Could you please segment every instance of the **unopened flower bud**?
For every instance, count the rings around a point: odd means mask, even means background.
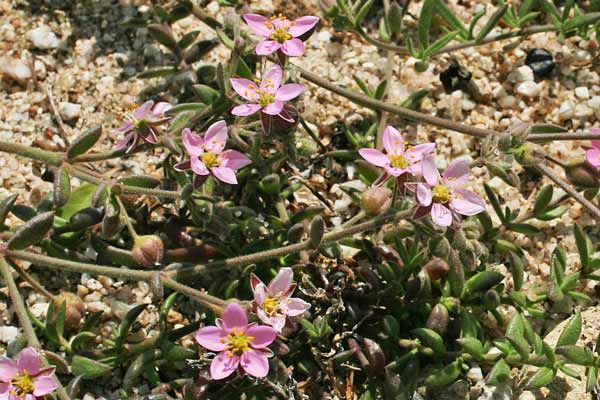
[[[441,335],[445,334],[448,326],[449,320],[449,314],[447,309],[444,305],[437,303],[431,311],[426,322],[426,327],[436,332]]]
[[[486,162],[485,165],[492,176],[496,176],[500,178],[505,182],[511,186],[516,187],[520,184],[520,180],[517,174],[511,169],[507,169],[495,163],[491,162]]]
[[[422,269],[428,274],[431,281],[435,281],[444,277],[448,274],[449,268],[447,262],[442,259],[438,258],[434,258],[428,262]]]
[[[384,353],[378,343],[368,338],[364,338],[363,341],[364,348],[366,351],[366,355],[369,362],[369,373],[373,375],[381,374],[385,369],[386,362],[386,358]]]
[[[391,205],[392,199],[392,191],[385,187],[371,187],[364,193],[361,200],[361,204],[362,208],[368,216],[373,216],[381,214],[389,209]]]
[[[163,257],[164,247],[162,240],[157,235],[146,235],[142,236],[139,236],[135,239],[132,254],[133,259],[141,266],[148,268],[152,268],[155,264],[160,263]]]
[[[497,291],[490,289],[485,294],[483,300],[483,302],[486,308],[490,310],[496,309],[500,304],[501,299]]]
[[[82,318],[86,311],[86,305],[76,294],[69,292],[62,292],[54,299],[54,304],[55,310],[54,315],[57,315],[64,301],[66,304],[64,324],[66,331],[76,331],[80,327]]]
[[[261,179],[259,184],[259,188],[263,193],[268,194],[278,194],[281,189],[281,185],[280,178],[278,174],[269,174]]]
[[[582,158],[571,161],[565,169],[565,173],[569,181],[574,185],[581,188],[598,188],[600,185],[600,173],[597,169],[590,165]]]

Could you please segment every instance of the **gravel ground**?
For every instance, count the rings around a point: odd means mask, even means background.
[[[159,66],[165,56],[160,48],[149,43],[144,30],[126,29],[119,24],[125,18],[150,11],[144,1],[110,1],[78,2],[62,8],[43,7],[38,1],[0,1],[0,71],[3,77],[0,87],[0,139],[51,149],[64,145],[47,99],[48,92],[57,104],[71,139],[87,128],[103,125],[106,139],[101,146],[109,148],[117,136],[110,131],[119,123],[118,116],[123,109],[138,101],[139,92],[152,82],[134,78],[145,66]],[[413,59],[396,56],[393,61],[393,80],[389,92],[389,100],[398,103],[419,88],[432,90],[421,106],[424,112],[437,113],[455,121],[501,131],[518,122],[552,123],[583,131],[600,124],[600,71],[590,63],[598,48],[598,41],[572,38],[561,44],[553,34],[539,34],[523,41],[516,50],[503,51],[506,41],[452,53],[461,65],[469,69],[484,99],[477,102],[461,91],[445,94],[437,74],[449,65],[450,56],[441,56],[432,61],[427,72],[416,73]],[[336,32],[325,22],[308,41],[306,56],[297,61],[299,65],[345,87],[357,88],[351,76],[355,74],[375,86],[385,74],[386,55],[352,34]],[[550,254],[558,242],[567,249],[570,269],[578,270],[579,262],[572,235],[573,222],[592,227],[590,233],[596,240],[598,233],[597,223],[577,204],[571,201],[568,212],[560,220],[533,223],[545,232],[535,238],[514,233],[514,241],[526,250],[529,263],[527,277],[529,285],[544,283],[549,273]],[[102,332],[107,333],[118,321],[119,309],[124,304],[152,301],[146,284],[123,284],[107,277],[68,276],[68,283],[86,302],[89,311],[103,310],[105,318]],[[310,86],[300,102],[304,118],[323,134],[323,142],[329,140],[326,127],[338,121],[353,123],[374,117],[371,112],[315,86]],[[41,165],[4,153],[0,157],[0,199],[11,193],[18,193],[22,202],[38,202],[52,187],[41,179]],[[447,161],[462,155],[475,155],[476,143],[463,135],[423,125],[411,125],[391,117],[389,122],[407,132],[411,140],[436,142],[439,159]],[[553,54],[558,64],[550,78],[535,81],[529,67],[522,67],[527,49],[543,47]],[[483,195],[482,182],[487,181],[514,211],[530,204],[518,191],[496,178],[490,179],[484,169],[475,169],[474,188]],[[155,166],[162,157],[158,151],[108,163],[118,174],[135,173],[160,174]],[[256,12],[282,11],[292,18],[304,13],[320,13],[314,2],[268,1],[250,2]],[[4,296],[0,300],[0,348],[17,335],[16,321]],[[579,142],[557,142],[547,147],[556,158],[566,159],[583,154]],[[214,32],[190,16],[176,24],[176,34],[200,30],[199,38],[213,38]],[[24,292],[34,315],[44,317],[48,300],[25,287]],[[484,7],[485,1],[459,2],[451,0],[450,5],[467,21],[474,10]],[[547,310],[550,318],[543,330],[550,331],[571,310]],[[599,327],[597,311],[594,307],[592,323],[586,324],[585,336],[594,341]],[[156,320],[156,309],[151,305],[144,314],[145,333],[150,333]],[[213,2],[207,5],[207,11],[221,21],[229,10]],[[203,62],[225,60],[229,52],[220,45]],[[43,276],[50,290],[65,286],[51,274]],[[521,394],[521,399],[546,398],[544,392]],[[182,315],[174,312],[171,323],[186,323]],[[409,10],[418,16],[420,4],[414,1]],[[580,393],[571,399],[590,398]],[[488,7],[489,16],[495,10]]]

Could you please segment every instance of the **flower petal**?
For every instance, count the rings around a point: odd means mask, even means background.
[[[585,154],[585,158],[587,162],[591,165],[596,168],[600,168],[600,149],[598,148],[593,148],[591,149],[586,151]]]
[[[291,285],[293,281],[293,271],[290,267],[285,267],[280,269],[275,277],[269,284],[268,288],[271,295],[282,295],[287,292]]]
[[[186,171],[191,169],[191,160],[188,160],[184,161],[174,165],[173,168],[178,171]]]
[[[358,151],[362,158],[363,158],[370,163],[376,166],[380,167],[384,167],[390,163],[389,157],[380,151],[376,149],[368,148],[362,148]]]
[[[215,357],[211,363],[210,368],[210,372],[212,380],[218,380],[223,379],[227,377],[233,373],[237,368],[240,362],[240,357],[236,355],[229,357],[226,352],[221,352]]]
[[[203,175],[208,175],[210,172],[203,162],[199,159],[199,158],[195,157],[191,159],[191,168],[192,170],[195,174],[205,176]]]
[[[251,347],[257,349],[268,347],[275,339],[278,333],[272,327],[263,325],[255,325],[248,328],[246,335],[253,338],[250,342]]]
[[[424,156],[432,152],[435,147],[435,143],[425,143],[423,144],[415,145],[406,150],[405,156],[409,162],[413,163],[422,160]]]
[[[287,84],[280,87],[275,96],[276,100],[287,101],[291,100],[299,96],[306,88],[306,86],[302,84]]]
[[[384,168],[387,173],[392,176],[397,177],[410,171],[408,170],[410,169],[396,168],[390,166],[390,165],[386,165]]]
[[[418,183],[416,189],[416,194],[420,205],[424,206],[428,206],[431,204],[432,200],[432,192],[430,188],[426,185],[422,183]]]
[[[404,154],[405,148],[405,143],[403,137],[398,130],[391,126],[387,126],[384,130],[383,134],[383,138],[382,142],[388,154],[392,155],[400,155]]]
[[[238,116],[248,116],[254,114],[260,110],[261,108],[262,107],[258,104],[254,104],[250,103],[251,104],[245,104],[234,107],[231,111],[232,114]]]
[[[39,353],[35,348],[31,347],[27,347],[20,351],[19,357],[17,362],[18,372],[26,371],[30,375],[35,375],[39,372],[40,368],[40,357]]]
[[[155,116],[160,116],[164,114],[167,111],[172,108],[171,104],[167,102],[160,102],[156,104],[152,110],[152,114]]]
[[[221,155],[222,162],[221,166],[229,168],[235,170],[237,170],[251,164],[251,160],[246,156],[238,151],[232,150],[225,150]]]
[[[154,101],[150,100],[144,103],[139,107],[134,110],[132,114],[135,119],[140,120],[147,118],[151,110],[154,105]]]
[[[135,125],[133,122],[129,121],[127,122],[126,122],[121,126],[120,127],[115,129],[114,131],[120,133],[126,133],[134,129]]]
[[[268,37],[272,33],[273,29],[266,26],[272,24],[268,23],[268,18],[257,14],[247,13],[242,16],[245,21],[248,25],[252,32],[259,36]]]
[[[202,137],[192,132],[189,128],[185,128],[182,132],[182,141],[185,148],[189,155],[193,157],[197,157],[203,153],[202,146],[204,142]]]
[[[292,22],[289,28],[288,32],[294,37],[298,37],[302,35],[312,29],[319,21],[319,17],[313,16],[304,16],[299,18]]]
[[[18,372],[17,362],[7,357],[0,357],[0,381],[5,382],[10,382]]]
[[[256,100],[260,96],[256,93],[258,88],[257,84],[247,79],[241,78],[231,78],[230,81],[231,85],[235,92],[243,98],[247,100],[252,101]]]
[[[303,42],[300,39],[294,38],[285,41],[281,47],[283,53],[289,56],[295,57],[303,55],[305,50]]]
[[[121,150],[127,148],[135,137],[136,136],[134,133],[130,133],[123,138],[119,140],[115,143],[115,147],[117,150]],[[127,149],[128,152],[131,149]]]
[[[9,392],[11,388],[11,386],[9,383],[1,382],[0,385],[0,400],[10,400],[10,394]]]
[[[260,56],[264,56],[269,55],[275,52],[281,48],[282,47],[280,43],[276,41],[270,40],[266,40],[268,41],[263,41],[258,43],[256,47],[256,54]]]
[[[594,148],[600,149],[600,140],[592,140],[591,143]],[[592,129],[592,133],[600,133],[600,129]]]
[[[220,328],[216,326],[208,326],[200,329],[196,332],[195,337],[196,341],[203,347],[211,351],[222,351],[226,348],[226,344],[227,332]]]
[[[434,203],[431,209],[431,215],[433,222],[440,226],[446,227],[451,225],[452,221],[452,216],[451,211],[447,207],[443,205],[438,203]]]
[[[262,112],[271,115],[277,115],[282,111],[284,106],[284,102],[279,100],[276,100],[276,101],[268,105],[262,109]]]
[[[279,65],[275,65],[268,69],[264,74],[261,81],[260,90],[271,94],[275,94],[277,92],[281,85],[283,75],[283,71]]]
[[[56,380],[54,376],[39,376],[34,378],[33,382],[34,386],[34,390],[33,395],[36,397],[41,397],[51,393],[56,390],[58,386]]]
[[[473,192],[469,190],[465,189],[456,189],[454,192],[459,195],[455,197],[450,201],[450,205],[453,210],[459,214],[467,216],[475,215],[485,210],[485,202],[478,196]]]
[[[231,330],[233,328],[241,329],[245,331],[247,327],[248,323],[247,315],[245,311],[239,304],[235,302],[230,302],[227,306],[224,311],[222,317],[223,325],[227,330]]]
[[[287,311],[287,315],[291,317],[297,316],[302,314],[308,310],[311,306],[309,303],[299,298],[289,298],[286,305]]]
[[[204,144],[206,151],[216,154],[220,153],[224,149],[226,142],[228,138],[227,126],[226,121],[222,120],[214,123],[208,128],[204,136]]]
[[[433,155],[428,155],[423,158],[422,165],[422,174],[425,180],[429,186],[434,186],[438,183],[440,179],[440,175],[435,164],[435,160]]]
[[[235,172],[233,169],[226,167],[215,167],[210,169],[211,173],[218,179],[223,182],[230,184],[236,184],[238,183]]]
[[[252,291],[255,292],[259,284],[263,284],[264,285],[260,278],[253,273],[251,273],[250,280]]]
[[[258,350],[251,349],[251,350],[246,351],[242,354],[240,364],[244,371],[250,375],[259,378],[265,377],[268,374],[269,368],[268,358],[266,357],[264,353]]]
[[[261,307],[268,292],[268,290],[265,284],[261,282],[260,282],[253,288],[254,298],[255,301],[258,306]]]
[[[466,157],[462,157],[455,160],[450,164],[446,170],[443,175],[444,180],[452,182],[458,180],[462,180],[469,175],[470,169],[470,160]]]

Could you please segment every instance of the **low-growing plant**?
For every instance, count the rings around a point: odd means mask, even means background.
[[[90,129],[57,152],[1,141],[0,149],[44,164],[44,179],[53,182],[53,191],[34,207],[11,195],[0,203],[0,269],[24,334],[8,346],[9,357],[0,361],[0,396],[29,400],[50,394],[61,399],[78,398],[84,390],[113,398],[191,399],[300,398],[423,399],[465,377],[472,365],[480,367],[489,386],[507,385],[515,368],[537,367],[519,386],[531,389],[550,385],[559,372],[586,381],[588,392],[596,389],[600,359],[596,349],[579,345],[583,320],[580,311],[569,318],[555,346],[544,341],[540,327],[548,319],[547,306],[568,311],[568,304],[594,302],[584,284],[600,279],[595,245],[581,226],[572,227],[581,266],[571,263],[561,245],[554,248],[548,280],[534,285],[527,282],[528,258],[514,234],[536,237],[542,230],[537,222],[560,219],[573,199],[594,219],[600,219],[597,203],[600,131],[574,132],[552,125],[520,124],[504,132],[459,123],[418,111],[427,91],[414,92],[408,99],[393,99],[387,94],[391,72],[374,89],[356,76],[360,92],[339,86],[301,67],[296,60],[310,50],[305,42],[322,19],[304,15],[292,21],[283,15],[231,14],[221,24],[192,1],[179,1],[167,7],[156,3],[147,19],[126,22],[142,28],[169,53],[170,65],[142,72],[138,78],[162,78],[142,93],[143,103],[127,112],[115,132],[122,136],[112,151],[96,150],[103,139],[101,127]],[[434,57],[469,47],[515,39],[508,46],[517,47],[524,36],[554,31],[560,39],[598,35],[598,4],[580,5],[568,0],[561,10],[546,0],[502,3],[480,28],[485,11],[464,22],[441,0],[423,0],[414,30],[404,25],[408,4],[385,1],[383,10],[375,11],[374,0],[321,1],[326,16],[336,29],[352,32],[385,52],[417,58],[416,70],[423,72]],[[119,313],[120,322],[108,334],[97,329],[103,312],[88,313],[79,298],[66,290],[54,295],[23,268],[22,260],[62,275],[81,273],[147,283],[159,315],[151,335],[139,339],[140,319],[148,304],[131,304]],[[313,85],[376,112],[363,127],[339,125],[339,139],[324,144],[304,118],[296,100]],[[394,115],[412,124],[427,124],[475,137],[478,151],[451,161],[442,173],[435,143],[415,143],[386,121]],[[490,177],[498,177],[530,198],[527,209],[513,210],[504,196],[485,183],[485,200],[476,193],[468,175],[475,166],[485,168]],[[161,176],[115,175],[101,161],[125,158],[143,151],[161,155]],[[12,272],[51,301],[43,321],[28,311]],[[546,154],[554,140],[593,140],[578,159],[563,161]],[[195,30],[177,38],[171,25],[192,14],[214,30],[216,38],[198,40]],[[352,201],[345,212],[339,212],[323,194],[337,184]],[[228,62],[204,65],[202,58],[220,42],[231,51]],[[350,179],[343,166],[352,165],[366,190],[341,185]],[[175,308],[185,315],[187,324],[174,328],[167,318]],[[309,193],[321,204],[309,206],[297,200],[300,193]],[[364,23],[379,24],[379,38],[371,37]],[[9,214],[22,222],[17,227],[7,223]],[[587,376],[582,378],[572,365],[584,366]],[[194,334],[196,348],[181,339]],[[548,165],[563,168],[566,179]],[[516,163],[526,172],[514,173]]]

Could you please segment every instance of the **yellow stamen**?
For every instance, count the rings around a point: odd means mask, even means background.
[[[258,91],[259,95],[258,103],[263,107],[267,106],[275,101],[275,97],[271,94],[266,92],[262,92]]]
[[[34,390],[34,386],[33,379],[28,375],[27,371],[22,371],[24,372],[18,374],[11,380],[11,384],[13,387],[11,394],[19,397],[23,397],[28,394],[33,394]]]
[[[244,352],[250,350],[250,346],[249,342],[255,339],[251,336],[246,336],[244,331],[239,331],[234,327],[227,336],[228,343],[225,349],[228,357],[232,357],[235,355],[240,356]]]
[[[263,302],[262,307],[263,311],[270,316],[271,316],[275,315],[278,310],[280,301],[275,297],[266,297]]]
[[[216,154],[210,153],[205,153],[201,155],[201,160],[207,168],[211,168],[219,166],[218,165],[218,157]]]
[[[292,38],[292,35],[288,33],[287,28],[277,28],[270,34],[269,38],[279,43],[283,43],[288,40]]]
[[[445,186],[441,185],[437,185],[432,188],[432,192],[433,202],[438,203],[448,203],[450,200],[452,196],[450,189]]]
[[[406,160],[404,156],[400,155],[391,155],[390,158],[390,165],[395,168],[399,168],[402,169],[406,168],[409,166],[409,162]]]

